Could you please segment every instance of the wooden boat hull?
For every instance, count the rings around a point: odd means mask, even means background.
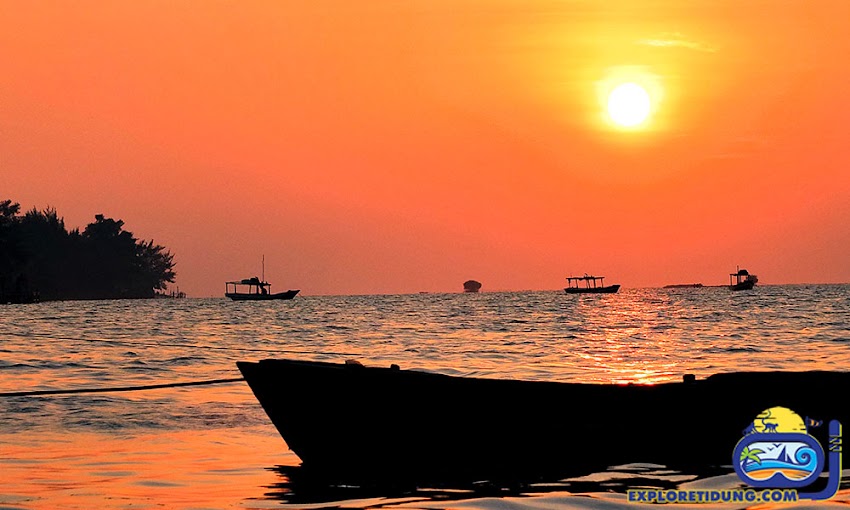
[[[285,292],[271,294],[249,293],[225,293],[225,296],[235,301],[253,301],[276,300],[289,300],[294,298],[301,290],[289,290]]]
[[[599,287],[584,288],[580,287],[568,287],[564,289],[567,294],[586,293],[617,293],[621,285],[617,284],[614,285]]]
[[[754,288],[756,282],[751,280],[746,280],[739,283],[731,285],[730,289],[734,291],[745,290],[750,290]]]
[[[732,463],[732,452],[743,432],[761,411],[776,406],[788,407],[801,415],[823,420],[838,419],[850,424],[845,396],[850,390],[850,372],[778,372],[723,374],[697,381],[651,385],[610,385],[465,378],[408,370],[286,360],[236,363],[254,393],[290,449],[299,456],[305,469],[352,477],[379,476],[435,478],[493,476],[536,476],[541,474],[587,472],[626,462],[652,462],[674,467],[705,469]]]

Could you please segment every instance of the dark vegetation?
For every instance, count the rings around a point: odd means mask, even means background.
[[[137,240],[130,231],[123,230],[124,222],[99,215],[81,233],[78,228],[68,231],[55,209],[50,208],[40,211],[34,208],[21,216],[19,204],[0,200],[0,303],[21,303],[52,300],[85,299],[150,298],[175,279],[173,256],[162,246],[156,245],[151,241]]]

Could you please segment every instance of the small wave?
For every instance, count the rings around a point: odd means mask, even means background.
[[[130,373],[142,374],[147,373],[154,373],[163,371],[162,367],[152,366],[147,364],[143,363],[134,363],[132,366],[124,367],[123,370]]]
[[[712,347],[705,349],[705,352],[712,353],[756,353],[763,352],[763,349],[758,348],[753,346],[748,346],[744,347]]]
[[[47,360],[30,360],[30,363],[16,363],[8,367],[4,367],[0,366],[0,368],[8,368],[44,370],[86,369],[92,369],[97,367],[76,362],[66,362]]]
[[[164,364],[171,366],[184,366],[191,365],[197,363],[203,363],[207,361],[207,359],[203,357],[197,356],[181,356],[173,358],[164,360]]]
[[[0,360],[0,370],[25,370],[29,369],[36,368],[35,366],[23,363],[11,363]]]

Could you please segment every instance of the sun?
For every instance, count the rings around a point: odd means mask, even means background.
[[[641,86],[632,82],[627,82],[617,86],[608,94],[607,107],[608,115],[613,123],[621,127],[627,128],[631,128],[639,126],[647,120],[651,112],[651,101],[649,93]]]

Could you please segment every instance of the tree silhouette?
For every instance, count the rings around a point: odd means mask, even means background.
[[[152,241],[140,241],[124,228],[124,221],[104,217],[101,213],[81,232],[77,229],[67,232],[63,220],[53,207],[40,211],[35,208],[20,216],[20,206],[7,200],[0,202],[0,303],[18,303],[42,300],[75,299],[149,298],[175,279],[173,255]]]
[[[16,295],[16,287],[21,277],[20,269],[23,258],[20,240],[20,232],[17,226],[19,220],[18,215],[20,208],[19,204],[13,203],[9,200],[0,201],[0,302],[7,302],[13,300]]]

